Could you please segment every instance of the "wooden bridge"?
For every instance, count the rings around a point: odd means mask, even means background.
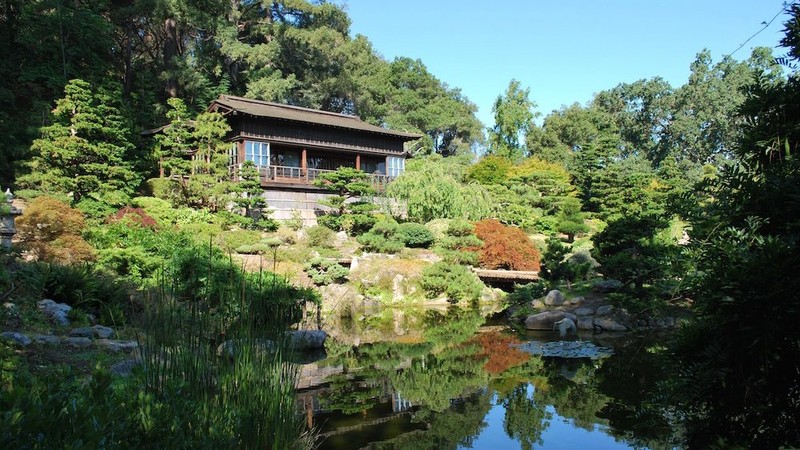
[[[524,271],[502,270],[494,270],[473,268],[473,272],[484,282],[499,283],[527,283],[539,280],[539,272],[535,271]]]
[[[540,280],[539,272],[535,271],[494,270],[474,268],[471,270],[483,281],[489,283],[499,283],[503,284],[514,283],[528,283]],[[328,259],[334,261],[343,266],[350,267],[352,262],[352,258],[330,258]]]

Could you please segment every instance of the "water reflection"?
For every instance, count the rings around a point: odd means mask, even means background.
[[[560,338],[554,333],[530,334],[516,333],[505,327],[485,327],[485,319],[478,311],[450,309],[445,312],[426,311],[413,320],[421,327],[417,331],[400,333],[407,338],[366,343],[330,345],[327,359],[304,368],[305,377],[298,397],[310,425],[320,432],[320,449],[389,448],[559,448],[673,448],[677,441],[672,412],[663,410],[652,397],[662,372],[648,348],[658,342],[626,338],[610,342],[583,335],[572,343],[589,342],[598,347],[613,347],[615,354],[600,354],[596,359],[543,356],[524,351],[525,344],[535,340],[541,344]]]

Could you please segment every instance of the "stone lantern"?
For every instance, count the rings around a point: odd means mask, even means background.
[[[5,202],[0,202],[0,247],[4,250],[11,250],[12,238],[16,234],[15,217],[21,215],[22,211],[12,205],[14,197],[9,188],[5,192]]]

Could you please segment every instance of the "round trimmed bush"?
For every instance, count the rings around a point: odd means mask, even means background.
[[[423,225],[418,223],[409,222],[399,225],[397,232],[399,239],[404,242],[407,247],[414,248],[427,248],[434,242],[434,234]]]

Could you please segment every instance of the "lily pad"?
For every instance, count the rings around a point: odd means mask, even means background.
[[[573,358],[581,358],[600,359],[613,355],[613,350],[609,348],[597,346],[590,342],[586,341],[563,341],[547,342],[532,341],[522,344],[514,345],[517,349],[533,354],[548,357]]]

